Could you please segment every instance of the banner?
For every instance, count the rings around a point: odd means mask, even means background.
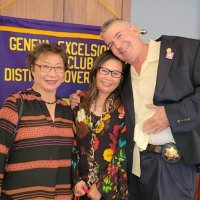
[[[108,48],[104,44],[99,35],[99,26],[94,26],[65,23],[24,19],[0,16],[0,94],[0,106],[1,106],[6,97],[11,94],[27,88],[33,85],[32,79],[26,63],[27,53],[33,49],[38,44],[46,42],[47,43],[56,43],[62,46],[69,56],[69,65],[68,69],[65,73],[65,80],[58,90],[58,97],[67,98],[72,93],[74,93],[77,89],[86,90],[89,82],[89,74],[94,62],[95,58]]]

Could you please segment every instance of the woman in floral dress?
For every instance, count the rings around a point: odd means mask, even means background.
[[[86,199],[99,200],[113,199],[117,200],[128,199],[126,167],[126,157],[124,148],[126,144],[124,137],[126,128],[124,122],[125,115],[124,110],[119,92],[119,89],[122,82],[125,63],[114,56],[110,50],[107,50],[97,58],[91,71],[90,76],[90,87],[86,93],[81,93],[81,100],[79,106],[74,110],[76,125],[76,138],[73,150],[73,159],[72,163],[73,169],[74,195],[82,200]]]

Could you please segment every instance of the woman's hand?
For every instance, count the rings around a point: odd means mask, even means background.
[[[87,196],[92,200],[100,200],[101,199],[101,195],[96,186],[96,184],[92,185],[89,192]]]
[[[84,188],[88,189],[87,188],[86,183],[82,180],[78,182],[75,186],[73,190],[74,191],[74,195],[77,196],[81,196],[85,195],[85,191]]]

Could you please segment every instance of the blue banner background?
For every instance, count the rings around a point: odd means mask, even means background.
[[[73,93],[78,89],[85,90],[88,86],[88,77],[94,61],[96,57],[100,55],[107,48],[99,36],[99,26],[94,26],[65,23],[37,20],[33,20],[0,16],[0,89],[1,93],[0,98],[0,106],[1,106],[6,97],[11,94],[32,86],[33,83],[30,79],[30,74],[27,68],[26,59],[28,51],[32,50],[35,45],[42,42],[57,43],[61,45],[65,49],[69,56],[69,70],[66,71],[65,76],[65,81],[58,90],[58,95],[63,98],[68,98],[69,94]]]

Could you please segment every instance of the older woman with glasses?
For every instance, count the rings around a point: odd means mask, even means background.
[[[71,110],[67,103],[56,95],[57,90],[64,80],[64,74],[67,67],[67,56],[65,52],[60,46],[51,44],[39,44],[28,56],[28,65],[34,81],[33,87],[10,96],[6,99],[0,113],[0,179],[1,199],[19,199],[23,200],[40,199],[57,199],[68,200],[73,198],[71,187],[71,151],[74,139],[72,115]],[[18,127],[18,132],[14,138],[14,130],[19,119],[18,113],[20,109],[21,102],[23,102],[23,112]]]
[[[125,63],[113,55],[111,51],[108,50],[98,57],[95,62],[90,74],[90,85],[88,91],[80,94],[81,97],[79,106],[74,110],[76,122],[76,142],[73,149],[73,170],[74,192],[75,195],[82,200],[87,199],[97,200],[101,199],[103,200],[110,199],[120,200],[128,198],[127,190],[126,169],[126,158],[124,148],[127,142],[123,139],[125,134],[124,114],[124,110],[120,96],[119,89],[123,79],[123,74],[125,67]]]

